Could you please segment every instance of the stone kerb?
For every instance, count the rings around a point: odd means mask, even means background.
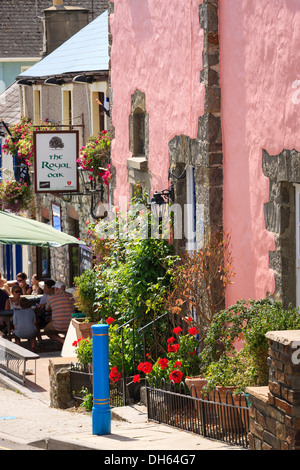
[[[251,406],[250,411],[250,429],[249,438],[250,448],[254,450],[300,450],[300,330],[293,330],[291,331],[273,331],[265,334],[269,341],[269,385],[266,387],[250,387],[246,390],[250,395]]]

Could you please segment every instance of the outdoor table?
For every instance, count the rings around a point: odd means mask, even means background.
[[[7,327],[7,335],[10,336],[11,330],[11,329],[10,325],[13,318],[13,310],[0,310],[0,319],[4,320],[5,323]]]
[[[37,295],[33,294],[35,295],[30,294],[32,295],[21,295],[21,297],[23,297],[29,300],[31,304],[31,307],[35,307],[39,302],[42,296],[41,294]]]

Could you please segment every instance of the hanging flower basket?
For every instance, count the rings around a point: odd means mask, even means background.
[[[33,130],[55,130],[55,127],[51,126],[47,121],[47,120],[40,124],[42,127],[37,128],[33,123],[28,117],[21,117],[21,120],[15,125],[9,128],[9,131],[11,135],[7,134],[5,141],[2,148],[8,153],[10,153],[13,155],[17,155],[26,165],[31,166],[33,161]]]
[[[31,186],[26,183],[13,180],[0,183],[0,206],[2,210],[6,209],[16,213],[28,209],[30,209],[33,201],[33,194]]]
[[[111,177],[111,173],[109,161],[110,155],[110,137],[108,132],[104,130],[97,136],[91,136],[88,140],[85,146],[80,149],[80,154],[77,162],[83,171],[89,171],[89,180],[95,180],[99,177],[102,177],[105,184],[107,185]]]

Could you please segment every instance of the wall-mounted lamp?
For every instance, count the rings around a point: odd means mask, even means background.
[[[82,170],[82,168],[78,168],[79,175],[82,187],[83,187],[83,195],[91,195],[91,200],[90,213],[93,219],[98,220],[103,217],[99,217],[94,213],[96,213],[96,209],[99,202],[103,202],[103,196],[104,192],[103,179],[100,177],[96,179],[89,179],[90,173],[91,172]],[[100,196],[100,201],[95,201],[95,197],[98,193]]]
[[[60,79],[57,79],[53,77],[49,78],[47,78],[44,82],[45,85],[49,85],[60,86],[64,83],[64,80]]]
[[[27,86],[31,86],[36,82],[24,79],[21,79],[16,82],[19,85]]]
[[[78,75],[74,77],[72,81],[76,83],[93,83],[95,81],[93,77],[91,76],[82,75]]]
[[[160,220],[163,218],[165,211],[167,203],[168,204],[174,200],[174,189],[172,184],[169,190],[166,189],[159,192],[155,191],[151,200],[150,205],[151,208],[158,219]]]

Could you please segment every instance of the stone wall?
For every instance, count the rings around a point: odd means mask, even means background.
[[[269,340],[269,359],[270,375],[268,387],[262,387],[248,388],[247,390],[250,394],[251,407],[250,410],[250,431],[249,435],[250,449],[255,450],[300,450],[300,364],[298,348],[300,352],[300,331],[280,331],[270,332],[266,335]]]
[[[76,401],[72,398],[72,394],[70,382],[70,368],[71,362],[74,362],[74,358],[70,359],[66,358],[56,358],[49,360],[49,366],[48,366],[50,386],[50,407],[57,408],[66,409],[72,406]]]
[[[295,235],[295,193],[294,184],[300,182],[299,153],[295,150],[284,150],[278,155],[274,156],[270,155],[264,149],[262,162],[264,175],[269,178],[270,183],[269,196],[269,200],[264,206],[266,229],[273,233],[276,245],[276,251],[270,252],[269,261],[270,269],[274,270],[275,280],[275,291],[273,295],[274,298],[283,302],[284,306],[291,304],[296,305],[296,258]]]
[[[219,62],[220,58],[219,43],[219,24],[218,20],[219,10],[218,0],[204,0],[199,7],[199,21],[204,34],[203,67],[199,81],[205,86],[205,100],[204,115],[199,117],[197,138],[193,139],[187,136],[175,136],[169,143],[170,168],[173,174],[181,176],[186,165],[192,165],[195,169],[195,179],[196,205],[204,205],[204,218],[203,222],[205,235],[209,236],[211,232],[217,233],[223,229],[223,152],[221,118],[221,95]],[[183,206],[186,202],[185,196],[186,192],[186,179],[176,180],[175,189],[175,202]],[[183,237],[180,248],[184,247],[186,241]]]

